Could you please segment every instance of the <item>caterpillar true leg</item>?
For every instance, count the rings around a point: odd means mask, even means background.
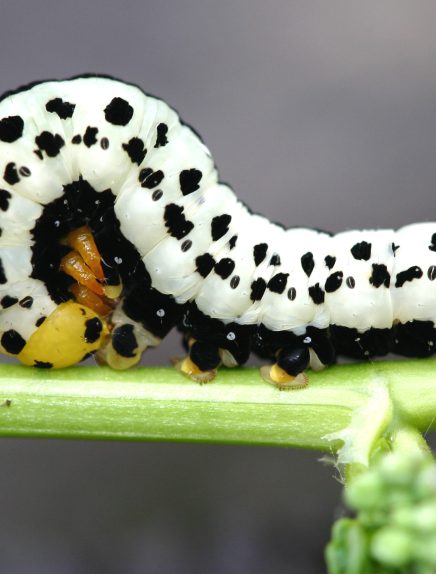
[[[70,276],[80,284],[86,287],[97,296],[104,297],[104,290],[103,285],[99,282],[94,274],[87,266],[81,255],[75,251],[70,251],[62,258],[60,268],[63,272]]]
[[[88,226],[83,226],[71,231],[66,238],[65,243],[73,249],[78,252],[86,266],[91,270],[96,279],[103,283],[104,275],[101,263],[101,256],[96,245],[92,232]]]
[[[76,302],[81,304],[95,311],[99,315],[105,317],[112,311],[112,306],[106,301],[101,297],[96,294],[86,286],[79,283],[75,283],[69,288]]]

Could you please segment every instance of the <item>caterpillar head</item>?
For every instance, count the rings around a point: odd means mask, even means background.
[[[17,357],[23,363],[30,366],[53,368],[63,368],[79,362],[88,354],[100,349],[106,342],[109,332],[108,326],[97,313],[85,306],[72,301],[68,301],[59,305],[46,319],[31,336]]]

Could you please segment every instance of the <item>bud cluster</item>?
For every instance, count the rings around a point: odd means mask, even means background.
[[[436,572],[436,463],[430,453],[418,448],[410,448],[410,443],[400,441],[391,452],[379,454],[369,468],[351,480],[345,490],[345,502],[356,514],[356,518],[343,518],[337,521],[333,527],[332,539],[327,547],[326,556],[330,574],[391,574],[395,573],[414,574],[431,574]]]

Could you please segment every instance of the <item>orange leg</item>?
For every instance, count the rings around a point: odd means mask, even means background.
[[[104,290],[102,284],[98,282],[96,278],[79,253],[75,251],[71,251],[62,258],[60,269],[75,279],[79,284],[83,285],[98,296],[104,296]]]
[[[72,285],[70,289],[74,296],[76,302],[85,306],[95,311],[99,315],[104,317],[109,314],[112,310],[112,306],[106,303],[104,299],[100,297],[93,292],[87,287],[78,283]]]
[[[71,288],[76,301],[93,310],[101,316],[105,316],[109,314],[114,306],[111,300],[118,298],[122,290],[122,285],[105,285],[105,279],[100,255],[91,231],[88,227],[84,226],[70,232],[65,239],[64,243],[73,249],[63,257],[61,261],[60,269],[77,281]]]
[[[94,240],[91,230],[88,227],[84,226],[70,232],[67,237],[67,244],[79,253],[85,263],[91,270],[96,278],[102,282],[104,279],[104,275],[101,264],[101,259],[100,254]]]

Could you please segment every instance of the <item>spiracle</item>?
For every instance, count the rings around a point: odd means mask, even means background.
[[[300,227],[287,229],[251,212],[226,184],[220,182],[210,152],[199,137],[166,103],[143,92],[139,87],[108,77],[88,75],[65,80],[36,83],[4,95],[0,102],[0,350],[27,365],[43,368],[63,367],[77,363],[90,353],[113,368],[122,369],[137,364],[146,348],[157,345],[176,326],[182,333],[188,355],[176,365],[183,373],[202,383],[213,379],[220,363],[229,367],[245,364],[252,351],[270,362],[261,370],[266,381],[282,388],[297,388],[307,383],[306,368],[319,369],[334,362],[338,353],[362,359],[393,352],[414,357],[434,354],[436,309],[436,223],[420,223],[393,230],[348,231],[336,234]]]

